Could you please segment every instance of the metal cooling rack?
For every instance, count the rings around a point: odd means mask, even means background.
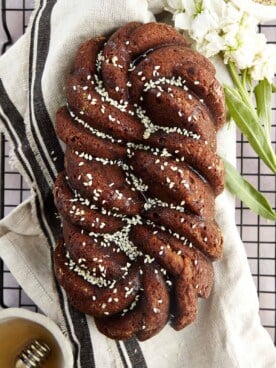
[[[275,328],[276,322],[276,256],[275,252],[276,236],[276,229],[275,224],[269,223],[261,219],[250,211],[241,203],[237,201],[236,206],[236,222],[246,249],[249,263],[259,296],[261,321],[276,344]],[[0,167],[1,171],[0,190],[0,214],[1,218],[5,216],[28,196],[30,192],[21,175],[9,165],[9,144],[2,135],[0,139]],[[260,190],[265,194],[275,208],[276,204],[276,176],[271,174],[260,162],[242,135],[238,133],[237,138],[237,156],[238,166],[244,176]],[[2,54],[25,31],[33,6],[34,0],[2,0],[2,13],[3,33],[0,38],[6,40],[2,48]],[[18,284],[2,261],[0,259],[0,305],[7,307],[23,307],[28,309],[37,310],[37,308]],[[276,24],[267,24],[259,27],[261,31],[265,33],[270,42],[276,43]],[[272,134],[274,149],[276,145],[276,102],[274,97]]]

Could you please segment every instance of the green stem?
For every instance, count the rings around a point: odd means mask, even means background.
[[[248,74],[248,69],[246,69],[247,83],[247,85],[249,89],[249,96],[251,101],[252,101],[253,93],[254,92],[253,89],[254,89],[253,86],[252,79],[249,73]]]
[[[247,90],[247,69],[243,69],[245,70],[242,70],[242,83],[244,90]]]
[[[237,88],[241,97],[243,100],[248,106],[250,108],[255,111],[255,109],[253,105],[249,94],[248,93],[246,88],[241,80],[236,67],[232,61],[229,61],[228,64],[228,68],[233,81]]]

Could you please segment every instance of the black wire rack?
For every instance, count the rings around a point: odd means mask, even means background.
[[[237,200],[236,207],[236,222],[247,253],[252,275],[256,285],[260,303],[260,315],[262,323],[276,344],[275,326],[276,322],[276,256],[275,252],[276,236],[276,229],[275,224],[267,222],[254,214]],[[9,143],[2,134],[0,140],[0,168],[1,172],[0,189],[0,214],[1,218],[5,216],[20,203],[29,196],[30,191],[21,175],[9,165]],[[264,193],[275,208],[276,204],[276,176],[270,173],[261,163],[259,159],[252,150],[245,138],[237,132],[237,159],[238,167],[243,176]],[[3,28],[6,39],[2,46],[2,54],[6,51],[20,35],[24,33],[33,7],[34,0],[1,0],[2,10],[1,14]],[[0,259],[0,306],[5,307],[21,307],[37,311],[37,307],[17,283],[8,269]],[[266,34],[269,42],[276,43],[276,24],[268,24],[260,26],[260,31]],[[276,103],[274,98],[272,134],[272,142],[275,150],[276,142]]]

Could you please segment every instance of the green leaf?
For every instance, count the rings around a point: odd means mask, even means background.
[[[265,133],[264,129],[259,122],[257,115],[254,109],[248,106],[241,98],[236,90],[230,87],[226,86],[224,88],[225,92],[226,102],[229,112],[239,128],[246,137],[248,141],[254,150],[257,154],[272,171],[274,173],[276,173],[276,157],[271,144],[270,140]]]
[[[258,190],[242,177],[239,173],[228,161],[224,160],[224,162],[226,173],[226,185],[230,192],[237,196],[242,202],[254,212],[259,215],[266,219],[276,221],[276,213],[272,208],[266,197],[261,194]]]
[[[261,121],[264,126],[267,136],[270,140],[271,120],[272,119],[271,112],[272,87],[270,83],[269,83],[267,79],[265,79],[260,81],[254,90],[255,98],[256,98],[257,110],[258,115]]]

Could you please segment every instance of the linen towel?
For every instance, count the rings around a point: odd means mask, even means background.
[[[150,368],[185,367],[215,368],[250,367],[267,368],[276,367],[276,354],[271,339],[261,325],[258,315],[258,300],[256,290],[251,276],[244,249],[235,226],[233,197],[226,191],[216,200],[217,220],[224,234],[225,246],[223,259],[215,264],[215,283],[210,299],[199,301],[199,312],[196,322],[182,331],[177,333],[168,325],[158,336],[139,344],[135,338],[124,341],[116,342],[105,337],[98,332],[91,317],[82,314],[72,308],[67,302],[65,294],[56,282],[53,272],[53,252],[60,225],[53,202],[52,187],[57,173],[63,169],[63,149],[55,134],[54,123],[56,109],[65,102],[64,85],[78,47],[82,42],[97,35],[107,33],[130,21],[152,22],[154,17],[145,0],[39,0],[26,33],[0,60],[0,111],[1,127],[12,144],[11,159],[32,189],[32,196],[0,223],[0,255],[20,284],[44,313],[57,322],[66,336],[70,339],[75,359],[74,367],[88,368],[93,367],[101,368],[118,367]],[[219,154],[235,163],[235,133],[234,124],[222,129],[218,137]],[[215,59],[219,80],[229,82],[227,73],[222,64]],[[160,9],[161,2],[155,1],[153,9]]]

